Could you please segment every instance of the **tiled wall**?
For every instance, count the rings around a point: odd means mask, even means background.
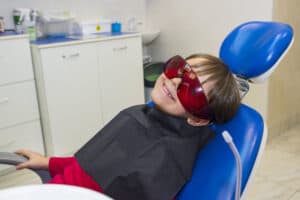
[[[294,44],[284,59],[272,75],[269,83],[268,114],[268,120],[269,134],[271,137],[275,135],[282,134],[288,129],[300,123],[300,92],[299,88],[300,84],[300,0],[294,0],[285,1],[279,0],[274,0],[273,11],[273,20],[280,21],[290,24],[294,30]]]

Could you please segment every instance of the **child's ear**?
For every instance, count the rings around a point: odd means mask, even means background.
[[[193,126],[204,126],[209,124],[210,122],[209,120],[205,119],[203,119],[195,117],[191,117],[187,118],[188,125],[189,124]]]

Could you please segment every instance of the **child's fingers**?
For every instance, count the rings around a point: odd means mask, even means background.
[[[28,157],[25,152],[25,150],[20,149],[14,152],[14,153],[24,156]]]
[[[22,149],[18,149],[20,150],[15,151],[15,153],[26,157],[29,159],[31,158],[31,154],[32,154],[30,151]],[[30,164],[31,164],[30,161],[25,161],[25,162],[18,164],[16,167],[17,170],[26,168],[31,167]]]
[[[29,158],[28,152],[26,150],[20,149],[16,151],[15,152],[15,153],[26,157]],[[28,167],[28,161],[25,161],[25,162],[18,164],[16,167],[17,170],[23,169]]]
[[[19,149],[14,152],[21,155],[25,155],[25,156],[29,154],[30,153],[26,150],[22,149]]]
[[[28,158],[31,158],[33,154],[33,152],[27,150],[21,149],[18,150],[14,152],[20,155],[22,155]]]
[[[29,166],[29,162],[23,162],[25,163],[21,163],[16,166],[17,171],[18,170],[26,168],[30,167]]]

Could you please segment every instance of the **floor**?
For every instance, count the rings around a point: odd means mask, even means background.
[[[290,130],[285,133],[275,137],[269,140],[264,153],[256,174],[251,185],[249,185],[249,189],[246,196],[246,200],[300,200],[300,124],[298,126]]]
[[[249,186],[247,193],[244,200],[300,200],[300,125],[284,133],[269,140],[253,181]],[[40,182],[39,178],[34,174],[28,170],[23,170],[21,171],[13,172],[6,175],[0,176],[0,188],[5,188],[18,185],[39,184]]]

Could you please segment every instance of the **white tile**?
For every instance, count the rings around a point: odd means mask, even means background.
[[[288,185],[283,185],[281,184],[265,178],[257,178],[259,179],[255,179],[253,183],[249,188],[243,200],[289,200],[292,195],[294,194],[295,190],[294,188],[290,188],[290,186]]]
[[[300,198],[300,190],[294,194],[289,200],[299,200]]]
[[[300,126],[296,128],[290,130],[285,133],[281,134],[278,136],[273,138],[269,143],[270,148],[298,155],[300,154]]]
[[[271,180],[283,182],[298,181],[300,187],[300,156],[289,153],[288,153],[273,149],[266,149],[265,153],[259,166],[257,174],[260,176],[267,178]]]
[[[300,125],[284,133],[273,138],[269,141],[267,145],[261,161],[260,162],[256,173],[254,176],[253,182],[249,186],[248,190],[245,196],[245,200],[288,200],[300,200],[300,131]]]

